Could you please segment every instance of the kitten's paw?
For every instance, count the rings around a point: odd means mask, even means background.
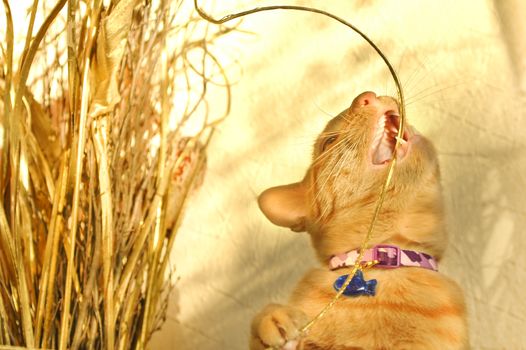
[[[302,311],[292,307],[274,304],[271,304],[264,308],[256,317],[252,322],[251,349],[256,350],[265,349],[271,347],[284,350],[295,350],[298,343],[297,339],[299,336],[299,329],[308,322],[308,318]]]

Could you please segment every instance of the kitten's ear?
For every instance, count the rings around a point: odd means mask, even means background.
[[[294,231],[298,232],[305,231],[306,222],[305,222],[308,211],[307,196],[304,183],[300,182],[287,185],[270,188],[264,191],[258,198],[258,203],[261,210],[268,219],[273,223],[280,226],[287,227]]]

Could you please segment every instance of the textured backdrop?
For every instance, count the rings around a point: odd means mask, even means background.
[[[272,226],[258,210],[255,196],[268,187],[299,180],[308,166],[313,139],[331,116],[346,108],[358,93],[369,89],[381,94],[395,94],[394,86],[383,63],[360,38],[341,25],[316,15],[284,12],[246,17],[241,27],[255,34],[238,34],[222,42],[221,52],[239,60],[243,73],[238,75],[234,65],[230,72],[236,80],[232,113],[219,129],[210,148],[208,167],[204,184],[191,200],[173,252],[173,262],[178,281],[170,302],[168,320],[153,340],[152,349],[217,349],[246,350],[250,319],[261,307],[271,301],[285,301],[294,285],[306,270],[316,264],[308,236]],[[450,247],[441,269],[463,285],[469,308],[473,349],[526,349],[526,297],[526,237],[523,233],[526,226],[526,157],[525,153],[526,107],[526,28],[522,21],[526,13],[524,1],[443,0],[439,1],[359,0],[281,1],[287,4],[312,5],[338,14],[358,26],[382,48],[397,68],[408,98],[408,119],[434,141],[439,151],[450,234]],[[219,16],[234,10],[279,3],[275,1],[229,1],[227,5],[218,3],[212,11]]]

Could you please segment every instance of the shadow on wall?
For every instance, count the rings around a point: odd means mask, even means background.
[[[523,253],[526,248],[523,231],[526,223],[526,213],[520,210],[524,197],[520,190],[526,184],[520,180],[516,182],[512,179],[520,179],[526,170],[524,157],[519,157],[507,147],[498,152],[494,149],[482,148],[483,153],[456,156],[450,161],[461,163],[460,167],[450,175],[454,179],[447,186],[449,210],[450,238],[449,266],[452,275],[462,284],[467,298],[472,330],[476,332],[472,338],[473,346],[487,346],[486,340],[479,335],[486,334],[493,344],[505,344],[516,349],[521,346],[521,328],[517,323],[524,325],[526,311],[523,299],[521,282],[526,279],[525,267],[526,261]],[[497,332],[495,325],[500,325]]]
[[[508,53],[513,64],[515,82],[522,94],[526,94],[526,60],[523,53],[526,52],[526,27],[524,24],[523,17],[526,12],[526,3],[521,0],[511,0],[505,1],[493,0],[499,16],[501,28],[504,34],[504,37],[507,42]]]
[[[443,127],[440,131],[444,136],[444,143],[438,145],[444,178],[444,187],[450,235],[450,244],[446,260],[448,273],[463,285],[468,305],[473,348],[493,348],[500,345],[510,348],[522,348],[524,344],[522,331],[526,322],[526,305],[523,301],[523,283],[526,279],[526,257],[523,253],[526,249],[526,241],[523,234],[526,221],[526,212],[523,208],[526,166],[526,157],[523,151],[525,147],[518,122],[525,119],[523,113],[518,120],[514,118],[525,96],[512,92],[504,98],[496,91],[486,89],[484,94],[475,87],[472,97],[473,105],[464,104],[462,111],[440,110]],[[495,111],[491,110],[495,101],[502,101],[509,100]],[[491,127],[491,116],[502,119],[497,127]],[[489,113],[481,117],[481,111],[486,109]],[[509,88],[514,91],[510,83]]]

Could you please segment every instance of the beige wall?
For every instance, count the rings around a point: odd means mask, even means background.
[[[232,114],[219,129],[209,152],[209,163],[204,185],[193,197],[173,252],[174,274],[180,278],[173,293],[167,321],[152,343],[152,349],[246,349],[249,323],[255,312],[270,301],[284,301],[301,275],[315,263],[308,236],[272,226],[258,210],[255,196],[267,187],[299,180],[308,165],[313,139],[330,117],[345,108],[358,93],[369,89],[381,94],[395,94],[394,87],[381,61],[361,39],[340,25],[314,15],[280,12],[246,18],[242,27],[257,34],[238,36],[216,48],[240,59],[244,71],[235,86]],[[329,10],[351,21],[373,38],[398,68],[408,99],[408,117],[417,128],[434,140],[440,155],[450,234],[450,245],[442,270],[463,285],[469,308],[473,349],[526,349],[526,235],[526,179],[526,138],[522,135],[526,129],[525,58],[525,25],[517,1],[491,1],[445,0],[439,1],[361,0],[301,1]],[[238,1],[238,8],[275,3],[280,1]],[[215,7],[223,14],[234,8],[234,1]]]

